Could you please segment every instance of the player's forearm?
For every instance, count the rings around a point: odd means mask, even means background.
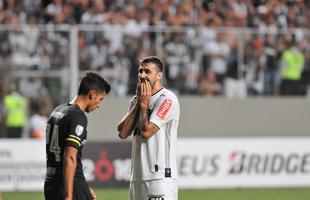
[[[73,199],[73,188],[74,176],[76,171],[77,161],[75,157],[71,156],[66,156],[65,159],[65,180],[66,196],[66,200]]]
[[[144,138],[148,138],[153,135],[153,132],[151,130],[151,126],[149,122],[149,118],[148,114],[147,109],[141,109],[140,116],[140,123],[141,127],[140,128],[141,136]]]
[[[146,108],[141,108],[140,117],[139,121],[140,120],[141,127],[140,127],[142,131],[145,130],[147,130],[147,126],[149,122],[149,120],[148,113]]]
[[[121,139],[125,139],[129,136],[130,136],[134,128],[135,122],[137,118],[139,111],[139,107],[137,102],[136,102],[130,111],[131,112],[128,112],[118,125],[117,129],[118,129],[119,134],[118,134]]]

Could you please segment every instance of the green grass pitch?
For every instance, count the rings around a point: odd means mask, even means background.
[[[310,188],[285,188],[281,189],[210,189],[188,190],[179,190],[179,200],[310,200]],[[97,196],[97,200],[128,200],[128,189],[95,189]],[[2,200],[44,200],[43,193],[41,192],[2,192]]]

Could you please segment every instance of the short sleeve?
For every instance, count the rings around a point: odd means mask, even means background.
[[[87,131],[86,133],[87,120],[83,113],[75,112],[71,112],[67,117],[67,127],[66,129],[67,133],[66,141],[66,145],[72,146],[78,149],[79,149],[83,140],[87,138],[86,137]]]
[[[175,112],[174,113],[174,109],[176,102],[174,102],[172,98],[166,97],[161,97],[156,104],[150,116],[150,117],[149,121],[153,123],[159,127],[160,128],[166,123],[172,119]]]

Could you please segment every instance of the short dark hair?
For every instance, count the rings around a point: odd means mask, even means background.
[[[104,92],[107,94],[108,94],[111,88],[110,84],[102,77],[97,73],[92,71],[87,71],[81,79],[78,91],[78,95],[86,95],[92,90],[94,90],[100,92]]]
[[[147,56],[149,57],[145,57],[140,60],[140,66],[142,66],[146,64],[151,63],[155,64],[158,68],[161,73],[163,70],[163,65],[164,67],[162,60],[159,58],[155,56]]]

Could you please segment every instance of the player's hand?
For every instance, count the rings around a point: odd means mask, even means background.
[[[140,98],[141,92],[141,81],[139,78],[138,81],[136,89],[136,95],[139,99]]]
[[[93,200],[96,200],[96,194],[94,190],[90,187],[89,188],[93,198]]]
[[[143,110],[147,110],[149,103],[151,95],[151,86],[149,82],[149,81],[146,80],[141,82],[140,93],[140,108]]]

